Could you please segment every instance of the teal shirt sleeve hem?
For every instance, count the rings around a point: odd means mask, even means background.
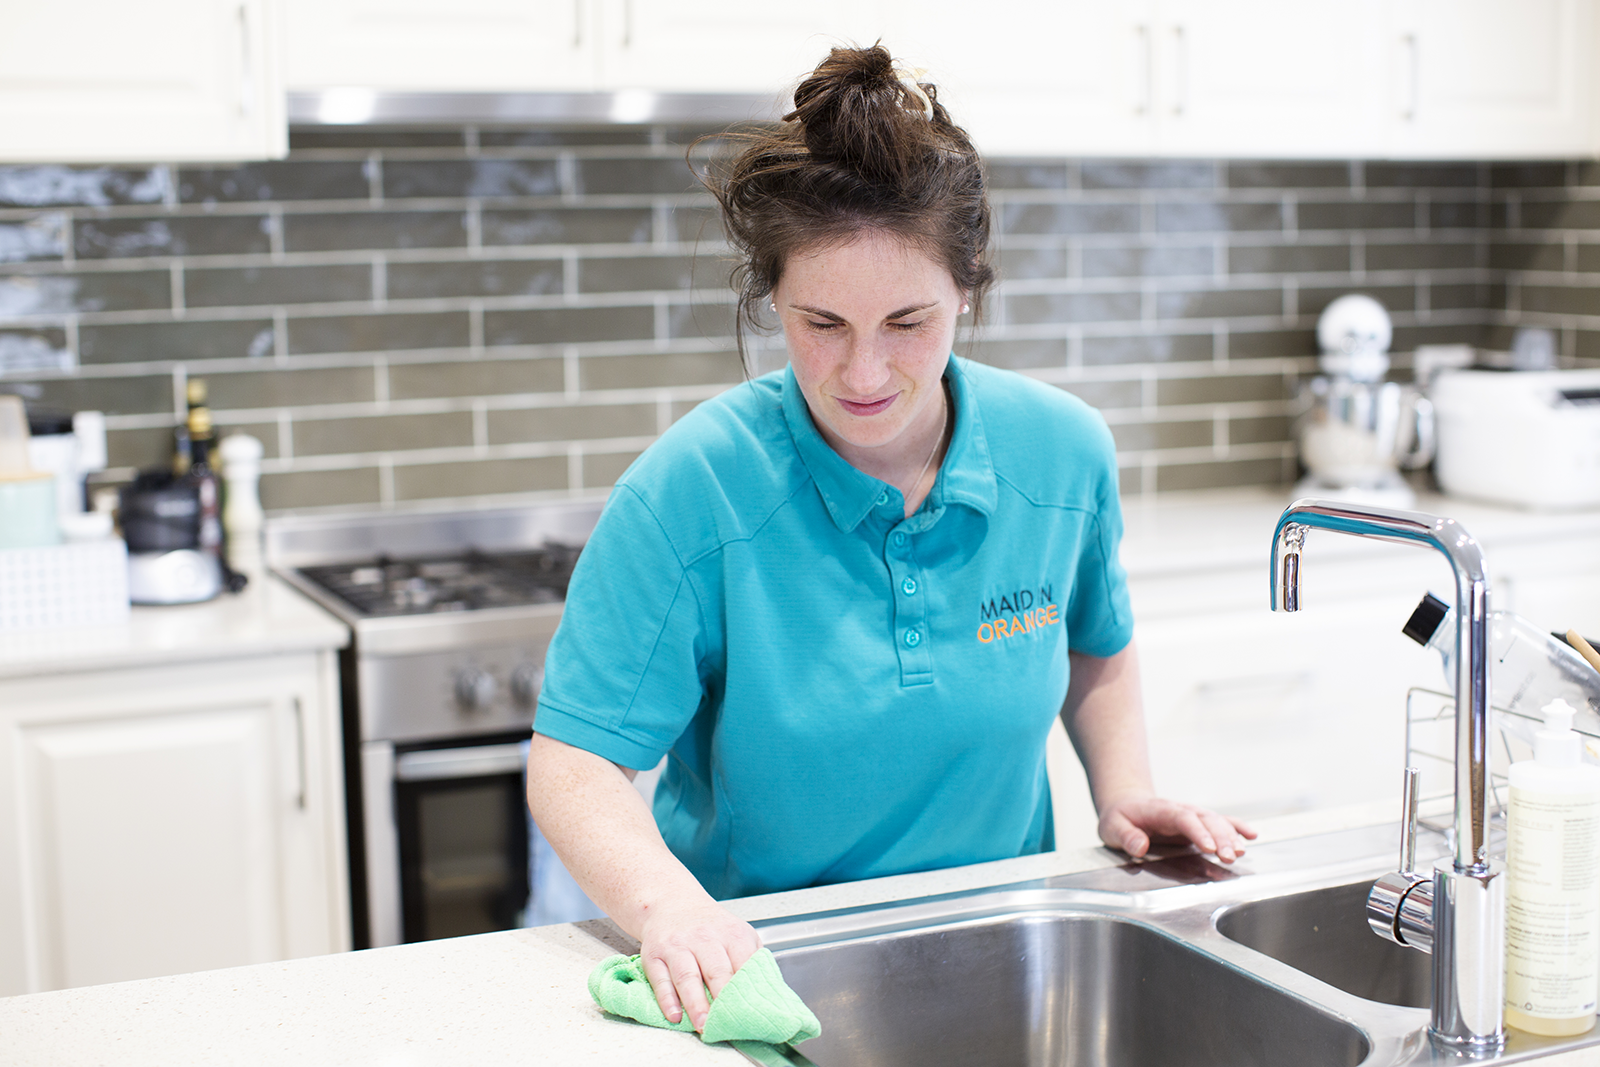
[[[538,707],[534,725],[535,732],[592,753],[621,766],[636,770],[647,770],[656,766],[665,753],[649,745],[636,742],[592,722],[583,716],[541,702]]]

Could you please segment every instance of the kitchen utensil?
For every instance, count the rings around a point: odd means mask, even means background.
[[[1590,643],[1573,629],[1569,629],[1566,633],[1566,640],[1568,644],[1579,652],[1588,663],[1598,671],[1600,671],[1600,655]]]

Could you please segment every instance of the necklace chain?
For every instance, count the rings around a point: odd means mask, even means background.
[[[920,471],[910,486],[910,494],[914,494],[919,487],[940,447],[943,443],[949,420],[949,407],[948,398],[941,389],[941,400],[942,416],[941,429]]]

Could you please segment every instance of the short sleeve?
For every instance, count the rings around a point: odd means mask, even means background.
[[[1125,572],[1120,560],[1120,544],[1123,532],[1114,445],[1102,419],[1095,414],[1094,448],[1085,458],[1085,466],[1093,484],[1092,513],[1087,520],[1066,617],[1071,650],[1093,656],[1108,657],[1120,652],[1132,638],[1133,625]]]
[[[628,768],[646,769],[655,765],[685,729],[702,703],[704,687],[700,669],[706,649],[700,606],[683,562],[655,514],[636,492],[624,485],[614,491],[579,559],[570,583],[561,621],[548,649],[534,729],[539,733],[589,751]]]

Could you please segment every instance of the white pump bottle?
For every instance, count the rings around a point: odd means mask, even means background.
[[[1544,706],[1545,725],[1534,737],[1534,758],[1511,765],[1509,777],[1506,1008],[1506,1024],[1537,1035],[1567,1036],[1585,1033],[1595,1025],[1597,985],[1600,980],[1600,769],[1581,763],[1582,738],[1571,729],[1574,710],[1559,698]]]

